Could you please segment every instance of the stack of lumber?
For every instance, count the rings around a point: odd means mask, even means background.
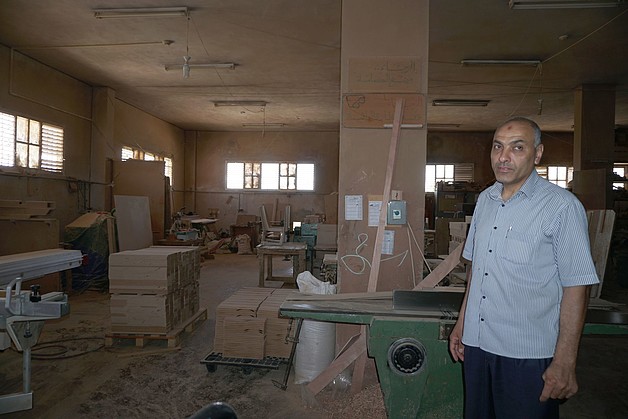
[[[199,297],[200,253],[198,247],[177,247],[157,246],[148,248],[114,253],[109,256],[109,264],[111,331],[115,333],[167,333],[199,312]]]
[[[289,295],[297,292],[292,290],[261,288],[244,288],[239,290],[230,297],[219,304],[216,310],[216,328],[213,352],[222,353],[223,357],[259,359],[266,357],[288,357],[292,346],[286,339],[290,333],[294,333],[294,328],[291,328],[291,319],[279,317],[279,308]]]
[[[265,327],[266,325],[265,333],[266,337],[264,351],[265,356],[274,357],[285,358],[289,357],[291,350],[293,344],[285,339],[290,335],[294,335],[294,329],[290,327],[292,324],[289,318],[280,317],[279,312],[279,308],[289,295],[299,294],[295,290],[277,289],[262,302],[257,312],[257,317],[266,319]]]
[[[32,201],[10,200],[0,200],[0,218],[5,219],[27,219],[35,217],[48,215],[51,211],[55,209],[55,202],[49,201]]]

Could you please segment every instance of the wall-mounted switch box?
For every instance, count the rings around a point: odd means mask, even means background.
[[[394,200],[388,202],[387,215],[387,224],[392,225],[401,225],[406,224],[406,201],[400,200]]]

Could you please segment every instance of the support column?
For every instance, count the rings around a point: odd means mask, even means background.
[[[343,0],[342,7],[341,81],[341,117],[339,158],[338,237],[338,274],[339,292],[367,292],[378,227],[368,225],[369,201],[382,201],[387,176],[393,191],[400,191],[402,200],[407,202],[407,225],[385,226],[388,234],[394,234],[392,254],[382,254],[375,290],[411,289],[422,276],[422,260],[416,243],[423,247],[423,236],[425,197],[424,191],[427,135],[425,101],[417,105],[417,101],[427,97],[429,20],[429,0]],[[400,94],[405,98],[404,117],[392,166],[388,162],[396,100]],[[345,216],[345,196],[359,196],[362,200],[361,216]],[[354,326],[338,325],[337,346],[342,347],[349,338],[359,332]],[[369,359],[367,383],[374,380],[372,361]],[[355,369],[363,369],[366,359],[360,359]]]
[[[612,184],[611,177],[614,161],[615,97],[615,87],[611,85],[599,84],[601,85],[587,84],[577,88],[575,92],[574,137],[574,182],[573,191],[580,199],[587,210],[598,209],[613,209]]]
[[[91,190],[89,207],[97,209],[110,210],[113,206],[111,188],[100,183],[110,182],[108,173],[111,169],[108,158],[113,159],[120,158],[120,156],[113,156],[112,153],[114,141],[115,109],[114,104],[116,99],[115,90],[105,87],[93,87],[92,104],[92,131],[90,161],[90,180],[97,183],[90,185]]]

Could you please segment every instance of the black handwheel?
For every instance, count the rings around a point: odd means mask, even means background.
[[[210,373],[214,373],[216,371],[217,367],[215,364],[205,364],[208,372]]]
[[[242,370],[245,375],[250,375],[252,373],[253,369],[252,367],[248,366],[244,366],[243,365]]]

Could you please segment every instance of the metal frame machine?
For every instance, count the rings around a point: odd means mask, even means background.
[[[30,290],[22,290],[22,281],[37,278],[47,274],[70,269],[81,265],[83,260],[82,252],[78,250],[49,249],[0,257],[0,284],[4,290],[0,297],[0,350],[3,351],[10,347],[12,341],[18,351],[23,351],[23,388],[21,392],[0,396],[0,414],[9,413],[33,408],[33,395],[30,382],[31,372],[31,349],[37,342],[43,328],[45,320],[55,319],[69,314],[69,307],[67,295],[61,292],[53,292],[41,295],[39,285],[32,285]]]

